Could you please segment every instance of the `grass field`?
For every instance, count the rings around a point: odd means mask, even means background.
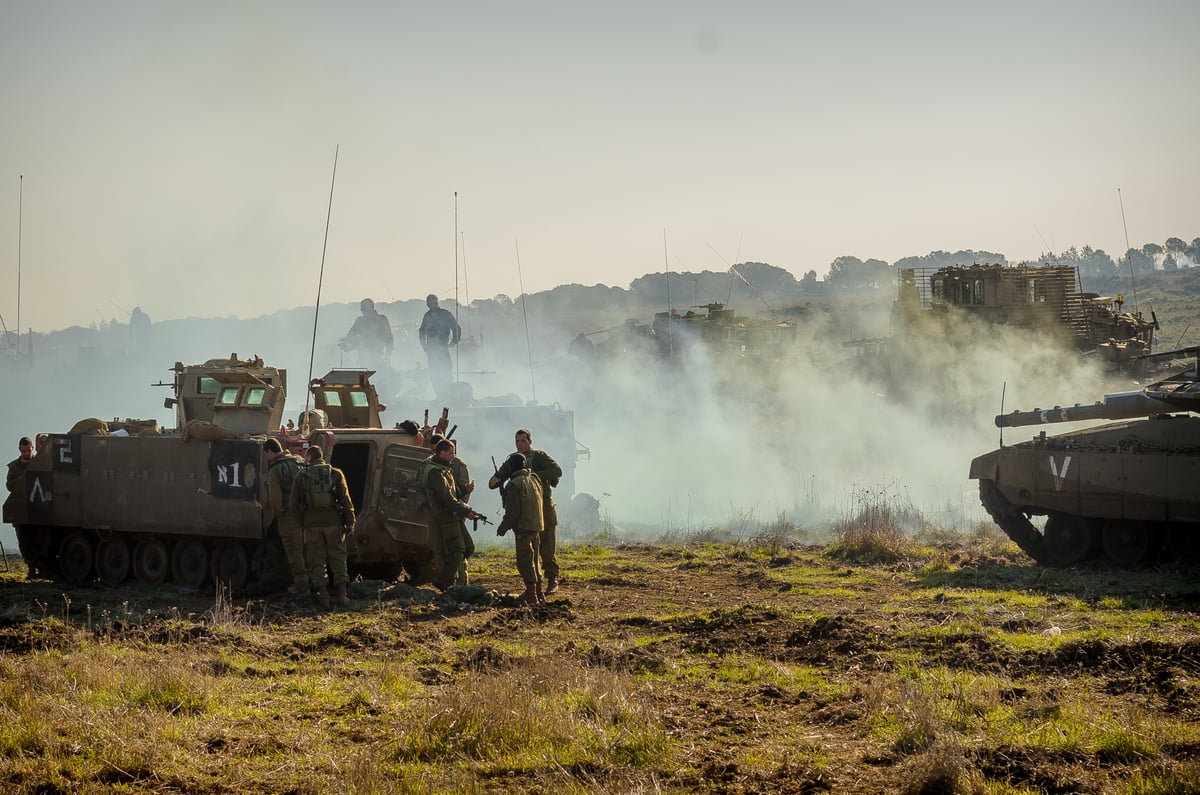
[[[1194,569],[1048,571],[1032,566],[997,532],[982,527],[970,540],[936,546],[849,532],[830,547],[799,547],[777,528],[752,540],[567,546],[561,555],[566,583],[546,608],[456,604],[429,591],[376,582],[354,583],[351,608],[327,611],[285,597],[252,600],[132,586],[123,591],[25,581],[19,564],[0,577],[0,783],[11,792],[231,792],[858,793],[1186,793],[1200,791],[1200,594]],[[472,579],[501,593],[519,591],[511,550],[492,549],[472,561]]]

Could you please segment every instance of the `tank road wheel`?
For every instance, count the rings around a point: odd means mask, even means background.
[[[198,588],[208,579],[208,554],[203,543],[196,539],[184,539],[177,543],[172,555],[171,564],[173,579],[179,585],[191,588]]]
[[[133,558],[133,566],[134,574],[138,582],[147,585],[157,585],[164,582],[170,569],[170,559],[165,544],[157,538],[148,538],[141,541],[135,548]]]
[[[59,564],[60,570],[67,581],[77,585],[91,580],[94,556],[91,543],[87,537],[80,533],[71,533],[62,542],[59,549]]]
[[[96,551],[96,567],[99,577],[106,585],[114,587],[120,585],[128,576],[130,569],[130,553],[126,542],[123,538],[117,537],[102,541],[98,545]]]
[[[218,545],[214,551],[212,558],[212,575],[214,580],[220,584],[229,588],[230,592],[238,592],[245,584],[249,574],[249,561],[245,548],[238,542],[226,542]]]
[[[1149,559],[1158,547],[1158,535],[1149,523],[1143,521],[1110,519],[1105,523],[1102,534],[1104,551],[1111,562],[1121,566],[1132,566]]]
[[[1071,566],[1091,558],[1095,555],[1098,546],[1099,534],[1097,526],[1091,520],[1067,514],[1055,513],[1050,515],[1046,523],[1044,534],[1046,549],[1055,565],[1064,567]]]
[[[1185,563],[1195,563],[1200,561],[1200,524],[1175,522],[1168,525],[1167,530],[1167,547],[1172,559],[1176,562]]]

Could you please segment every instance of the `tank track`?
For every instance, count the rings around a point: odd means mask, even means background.
[[[995,482],[989,479],[980,479],[979,486],[981,502],[994,521],[1020,548],[1040,565],[1049,566],[1054,565],[1046,546],[1044,538],[1028,519],[1027,515],[1012,505],[1001,492]]]

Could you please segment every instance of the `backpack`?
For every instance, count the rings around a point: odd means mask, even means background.
[[[426,459],[420,463],[417,474],[417,483],[415,489],[415,502],[417,508],[429,507],[430,502],[427,483],[429,475],[437,466],[430,460]]]
[[[299,484],[301,491],[299,498],[299,506],[303,512],[313,508],[334,507],[335,499],[331,466],[326,465],[310,465],[299,476]]]
[[[271,469],[278,468],[282,499],[285,507],[289,500],[294,481],[301,468],[299,460],[294,456],[279,456],[271,465]]]

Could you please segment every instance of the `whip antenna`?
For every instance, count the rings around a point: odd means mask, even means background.
[[[21,251],[23,219],[23,175],[19,175],[19,215],[18,238],[18,273],[17,296],[17,327],[16,350],[19,359],[20,347],[21,325]],[[30,354],[32,355],[31,344],[30,346]]]
[[[459,300],[458,281],[459,268],[458,261],[458,240],[459,236],[458,227],[458,196],[457,191],[454,191],[454,240],[455,262],[455,321],[458,326],[460,302]],[[455,381],[460,381],[460,356],[455,356]]]
[[[1134,304],[1134,311],[1136,312],[1138,307],[1137,303],[1136,286],[1134,280],[1133,260],[1129,255],[1130,248],[1126,221],[1120,188],[1118,186],[1117,190],[1122,220],[1125,241],[1127,249],[1126,258],[1129,265],[1130,272],[1131,290],[1133,294]]]
[[[522,309],[524,320],[525,332],[529,362],[531,386],[531,391],[533,403],[536,404],[536,389],[534,380],[533,363],[528,323],[527,308],[527,296],[524,290],[519,255],[519,249],[516,238],[514,238],[514,246],[516,254],[516,259],[521,295]]]
[[[672,357],[674,353],[673,342],[673,316],[672,307],[670,299],[670,288],[669,275],[670,271],[668,254],[666,229],[664,228],[663,232],[664,250],[664,274],[666,289],[666,299],[668,312],[667,319],[667,330],[669,354]]]
[[[320,270],[314,314],[314,318],[308,375],[305,392],[306,393],[305,406],[301,426],[303,435],[307,438],[309,431],[308,419],[309,401],[312,391],[308,388],[312,381],[313,364],[315,356],[315,345],[318,322],[321,293],[325,263],[333,197],[336,177],[336,166],[340,145],[335,147],[335,156],[333,166],[325,230],[322,250]]]
[[[1006,381],[1002,383],[1002,393],[1000,411],[1000,415],[1004,416],[1004,410],[1006,387]],[[1003,448],[1003,424],[1000,425],[999,433],[1000,447]]]

